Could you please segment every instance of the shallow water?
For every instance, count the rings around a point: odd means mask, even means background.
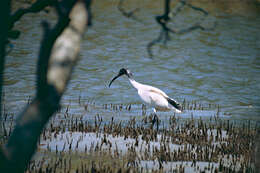
[[[171,40],[166,47],[162,44],[158,44],[153,47],[154,58],[150,60],[146,50],[147,44],[159,35],[160,29],[153,17],[161,12],[161,6],[150,5],[143,9],[138,15],[144,24],[136,22],[121,15],[116,8],[116,0],[111,3],[101,3],[97,0],[93,7],[93,26],[86,33],[82,43],[80,55],[81,59],[74,71],[72,78],[62,101],[63,105],[70,105],[73,113],[88,114],[85,110],[78,106],[79,95],[84,102],[89,100],[100,105],[108,103],[138,104],[142,103],[136,91],[124,77],[114,82],[111,88],[107,86],[113,76],[117,74],[120,68],[126,67],[132,71],[136,80],[142,83],[149,84],[162,89],[170,96],[181,102],[185,99],[189,101],[195,100],[204,104],[219,104],[223,113],[234,119],[246,119],[259,120],[260,100],[260,53],[260,41],[259,36],[260,18],[236,17],[222,14],[217,17],[210,17],[205,21],[205,25],[210,25],[216,21],[218,24],[214,31],[196,31],[183,35],[171,35]],[[43,12],[38,15],[33,14],[26,16],[15,26],[23,32],[18,40],[13,41],[14,49],[6,58],[5,81],[5,106],[7,111],[16,114],[27,104],[27,99],[35,95],[35,77],[36,65],[42,33],[41,20],[48,19],[54,21],[54,14],[47,14]],[[190,18],[194,14],[188,11],[177,17],[174,23],[178,27],[189,26]],[[112,113],[103,111],[103,114]]]

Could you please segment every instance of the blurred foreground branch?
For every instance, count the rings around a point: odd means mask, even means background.
[[[22,16],[28,13],[36,13],[41,11],[47,7],[47,6],[51,6],[58,2],[55,0],[37,0],[37,1],[33,3],[30,7],[26,8],[22,8],[18,9],[15,13],[10,16],[10,19],[8,23],[8,27],[9,31],[8,30],[8,35],[10,38],[17,39],[19,37],[20,33],[20,31],[16,30],[12,30],[13,27],[16,22],[20,20]]]
[[[45,8],[47,7],[51,7],[55,6],[58,7],[59,1],[57,0],[36,0],[30,7],[26,8],[20,8],[11,15],[7,23],[8,23],[8,37],[12,39],[16,39],[20,36],[21,32],[19,30],[13,29],[14,26],[16,22],[20,20],[25,14],[32,13],[37,13],[43,11],[47,12],[49,11]],[[88,23],[89,27],[92,23],[91,12],[91,0],[85,0],[88,16]],[[12,48],[12,44],[9,51],[10,52]],[[64,7],[59,7],[62,8]]]
[[[86,26],[87,24],[87,11],[85,2],[78,0],[79,1],[69,0],[64,0],[57,4],[56,6],[59,17],[58,21],[54,28],[50,29],[47,22],[43,22],[44,30],[44,36],[41,45],[37,69],[37,93],[31,104],[26,107],[17,120],[17,124],[6,145],[1,148],[0,153],[0,172],[24,172],[29,162],[37,147],[37,141],[39,140],[40,134],[50,117],[58,110],[61,97],[65,90],[71,75],[72,70],[77,61],[80,47],[80,42]]]
[[[8,28],[6,24],[9,20],[10,8],[10,1],[8,0],[4,1],[1,1],[0,4],[0,42],[0,123],[2,119],[2,94],[4,75],[4,68],[5,60],[6,48],[7,38]],[[0,124],[0,133],[2,133],[2,124]]]

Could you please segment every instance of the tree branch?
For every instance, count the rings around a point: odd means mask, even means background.
[[[85,4],[80,0],[75,4],[75,0],[63,0],[60,7],[66,9],[60,11],[66,12],[61,15],[59,12],[59,21],[51,31],[46,23],[44,25],[45,31],[44,38],[41,45],[39,59],[37,69],[37,93],[31,104],[27,106],[22,114],[18,118],[16,126],[7,143],[0,152],[0,172],[23,172],[25,169],[37,147],[37,142],[41,132],[51,116],[58,110],[61,97],[64,92],[71,75],[72,70],[78,59],[78,55],[80,46],[80,42],[86,26],[87,24],[87,13]]]
[[[10,15],[10,1],[8,0],[4,1],[1,1],[0,4],[0,42],[0,123],[0,134],[2,131],[2,94],[4,75],[4,68],[6,51],[7,37],[8,28],[6,24],[8,22]]]
[[[204,30],[202,31],[210,30],[214,29],[216,27],[216,23],[214,23],[213,27],[209,28],[206,28],[201,25],[201,22],[198,22],[191,26],[190,27],[179,30],[177,30],[173,28],[168,27],[167,24],[172,18],[182,11],[185,6],[186,6],[196,11],[203,13],[204,17],[208,16],[209,14],[207,11],[199,7],[196,7],[186,2],[188,0],[180,0],[178,6],[174,9],[171,12],[170,7],[170,1],[172,0],[165,0],[164,14],[160,16],[156,16],[155,18],[157,22],[161,27],[162,29],[158,37],[158,38],[155,39],[148,43],[147,48],[148,54],[151,59],[153,58],[152,50],[151,50],[154,45],[162,41],[164,41],[163,42],[165,46],[170,39],[170,37],[169,32],[173,34],[183,34],[199,29]]]
[[[135,8],[135,9],[128,12],[123,8],[123,4],[124,0],[120,0],[117,7],[118,7],[118,9],[122,14],[124,16],[128,18],[130,18],[141,23],[143,23],[142,21],[135,16],[135,13],[140,10],[139,8]]]
[[[22,16],[28,13],[36,13],[42,11],[45,7],[50,6],[51,6],[57,3],[57,0],[37,0],[37,1],[30,6],[31,7],[26,8],[22,8],[18,9],[15,13],[11,15],[8,21],[5,25],[7,24],[8,28],[8,38],[15,39],[17,39],[20,35],[20,31],[18,30],[13,30],[13,27],[16,22],[20,20]],[[12,45],[10,44],[8,45],[11,45],[10,48],[7,53],[8,55],[12,50]],[[9,44],[9,39],[8,42]]]
[[[155,44],[160,42],[163,38],[164,34],[165,34],[163,29],[161,29],[161,31],[158,37],[158,38],[155,39],[148,43],[147,47],[147,51],[150,58],[152,59],[153,57],[152,48]]]
[[[31,13],[36,13],[42,11],[45,7],[53,5],[58,1],[54,0],[37,0],[36,2],[31,5],[31,6],[27,8],[23,8],[19,9],[13,14],[11,15],[8,25],[9,30],[12,29],[16,21],[17,22],[24,14]]]

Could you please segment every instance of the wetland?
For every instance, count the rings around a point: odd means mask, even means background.
[[[173,34],[167,45],[160,43],[153,46],[153,59],[149,58],[147,51],[147,44],[159,35],[160,29],[153,16],[161,14],[163,6],[162,2],[152,0],[139,3],[135,1],[128,2],[128,8],[142,8],[137,14],[142,23],[126,18],[118,11],[117,6],[118,1],[110,0],[108,1],[95,1],[92,8],[93,18],[93,25],[86,32],[81,45],[80,60],[75,68],[66,92],[62,98],[61,109],[54,115],[46,126],[40,138],[37,151],[30,163],[26,172],[255,172],[255,158],[254,154],[257,136],[260,130],[260,93],[260,42],[259,35],[260,21],[259,14],[244,15],[220,10],[216,10],[204,20],[203,25],[210,26],[217,22],[216,29],[208,31],[197,30],[183,35]],[[51,11],[47,13],[31,14],[26,15],[14,26],[23,32],[18,40],[12,40],[13,48],[6,58],[6,63],[4,85],[3,108],[4,116],[2,124],[4,130],[1,136],[1,144],[5,143],[15,125],[16,118],[19,114],[35,95],[36,67],[42,33],[41,21],[45,19],[53,23],[56,19],[55,14]],[[130,69],[136,81],[157,87],[182,104],[184,113],[178,114],[171,112],[157,112],[158,119],[154,120],[151,107],[143,104],[136,91],[125,77],[118,79],[109,89],[108,85],[113,76],[123,67]],[[185,9],[171,23],[178,28],[184,28],[190,25],[198,16],[192,10]],[[207,9],[214,8],[210,5]]]

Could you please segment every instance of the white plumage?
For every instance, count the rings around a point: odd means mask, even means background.
[[[137,89],[139,95],[143,101],[153,107],[154,112],[161,111],[168,111],[172,110],[176,112],[177,113],[181,113],[181,107],[179,103],[173,99],[169,97],[169,96],[159,89],[151,86],[142,84],[136,81],[132,78],[132,74],[129,70],[122,68],[121,70],[120,68],[119,74],[112,79],[109,85],[110,88],[110,86],[114,80],[123,75],[126,75],[133,86],[133,87]]]

